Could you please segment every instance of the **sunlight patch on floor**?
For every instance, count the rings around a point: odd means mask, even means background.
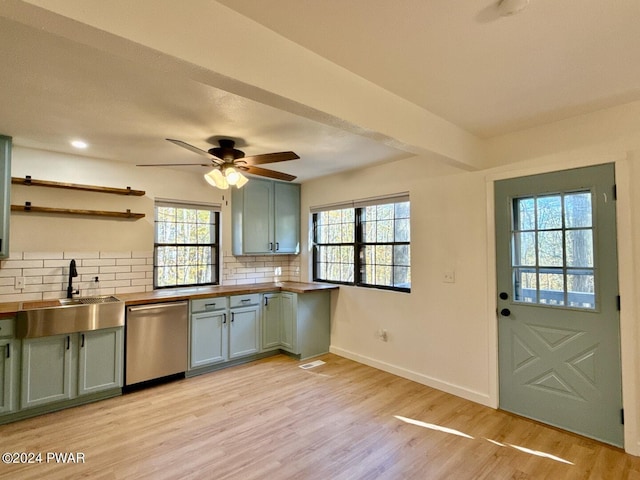
[[[397,415],[394,415],[395,418],[404,422],[414,425],[433,430],[455,435],[474,440],[476,438],[463,432],[450,428],[413,419]],[[504,444],[497,441],[486,438],[483,439],[500,447],[511,447],[521,452],[540,457],[549,459],[570,465],[575,465],[575,464],[567,460],[549,453],[520,446],[511,444]]]

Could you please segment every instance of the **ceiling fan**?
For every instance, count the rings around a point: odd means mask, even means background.
[[[299,159],[298,155],[291,151],[245,156],[244,152],[235,148],[235,141],[231,139],[218,139],[219,147],[215,147],[206,151],[180,140],[165,139],[169,142],[208,158],[209,163],[175,164],[140,164],[136,166],[177,166],[194,165],[214,168],[204,175],[206,181],[217,188],[225,189],[234,185],[239,189],[249,181],[241,172],[287,181],[295,180],[295,176],[260,167],[256,165]]]

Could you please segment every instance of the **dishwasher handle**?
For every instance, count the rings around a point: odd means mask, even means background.
[[[188,301],[180,301],[182,302],[155,303],[146,305],[134,306],[130,306],[127,310],[132,313],[147,310],[169,307],[179,307],[188,305]]]

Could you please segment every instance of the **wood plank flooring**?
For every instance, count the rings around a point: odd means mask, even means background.
[[[480,405],[334,355],[319,356],[326,364],[306,371],[297,367],[301,363],[282,355],[197,377],[178,381],[104,401],[42,416],[0,427],[0,452],[43,452],[43,464],[0,465],[0,479],[218,479],[323,480],[346,479],[640,479],[640,460],[615,448]],[[84,464],[46,463],[46,452],[83,452]]]

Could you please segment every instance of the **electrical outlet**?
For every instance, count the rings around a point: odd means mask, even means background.
[[[451,270],[449,271],[445,271],[443,275],[443,282],[446,283],[455,283],[455,271]]]
[[[388,333],[386,329],[384,329],[380,328],[379,330],[378,328],[377,335],[378,337],[381,341],[386,342],[388,341]]]
[[[15,277],[15,288],[18,289],[23,289],[25,285],[25,278],[23,277]]]

